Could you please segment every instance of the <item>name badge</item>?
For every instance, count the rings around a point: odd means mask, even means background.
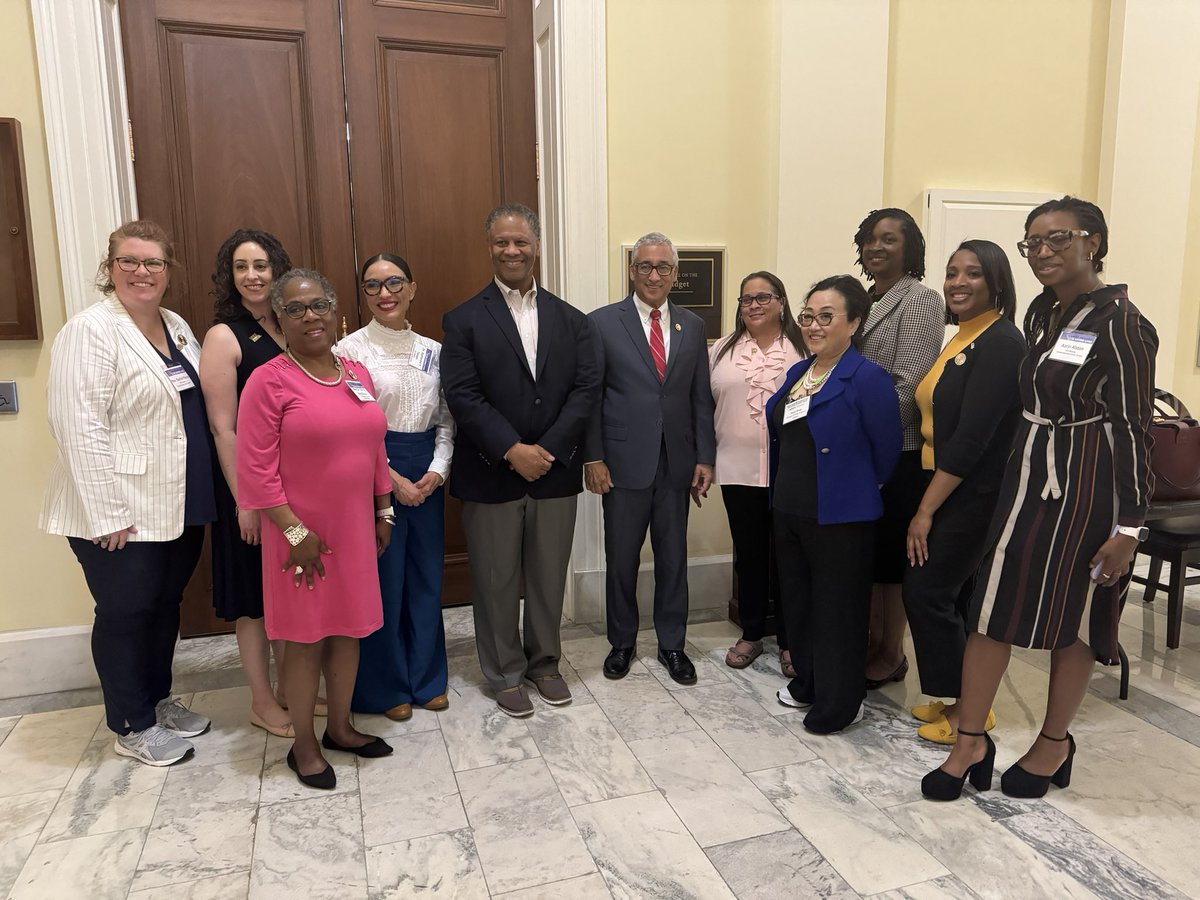
[[[788,402],[785,406],[783,417],[783,424],[787,424],[798,419],[806,417],[808,412],[810,403],[812,398],[808,396],[804,396]]]
[[[413,348],[410,358],[410,366],[419,370],[424,373],[428,373],[432,362],[432,350],[427,347],[423,347],[418,345]]]
[[[193,389],[195,385],[191,378],[182,365],[174,365],[166,368],[166,374],[177,391],[181,393],[187,390]]]
[[[1049,359],[1075,365],[1081,365],[1086,359],[1098,336],[1096,333],[1070,330],[1062,332],[1050,354]]]
[[[372,394],[365,387],[361,382],[355,379],[347,379],[345,383],[356,398],[363,402],[371,402],[375,400]]]

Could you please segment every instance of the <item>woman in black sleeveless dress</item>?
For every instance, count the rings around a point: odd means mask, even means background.
[[[214,274],[215,323],[206,334],[201,358],[200,377],[210,411],[210,421],[223,478],[216,479],[217,519],[212,528],[213,597],[216,613],[227,621],[235,621],[239,651],[252,693],[250,723],[280,736],[292,737],[290,718],[272,690],[269,674],[270,647],[264,627],[259,512],[236,508],[236,422],[239,397],[253,370],[283,352],[284,338],[269,303],[270,284],[292,267],[289,257],[277,238],[263,231],[241,229],[233,233],[218,250]],[[282,660],[276,648],[276,664],[281,668]]]

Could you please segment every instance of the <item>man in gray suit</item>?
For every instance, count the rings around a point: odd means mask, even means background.
[[[714,408],[703,322],[696,315],[667,300],[678,271],[678,256],[669,238],[654,231],[636,241],[630,272],[635,291],[620,302],[594,311],[589,315],[601,378],[601,401],[588,426],[584,446],[586,488],[603,496],[605,530],[607,630],[612,649],[603,666],[607,678],[624,678],[634,657],[638,618],[636,588],[641,549],[648,527],[655,557],[654,622],[659,645],[658,657],[675,681],[689,685],[697,680],[694,668],[684,651],[688,605],[686,541],[689,493],[698,506],[712,482],[715,459]]]

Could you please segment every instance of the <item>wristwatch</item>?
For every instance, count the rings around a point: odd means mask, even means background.
[[[1146,526],[1137,527],[1131,526],[1117,526],[1115,530],[1117,534],[1119,534],[1133,538],[1139,542],[1143,542],[1148,538],[1149,530]]]

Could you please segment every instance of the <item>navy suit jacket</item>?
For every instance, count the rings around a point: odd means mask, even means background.
[[[703,322],[694,314],[668,301],[672,329],[665,378],[660,383],[643,325],[631,295],[619,302],[594,311],[589,315],[601,379],[601,397],[588,426],[585,444],[586,461],[605,461],[615,488],[644,489],[653,485],[664,440],[667,454],[670,485],[685,488],[690,485],[697,463],[715,465],[714,401],[710,386],[707,347]]]
[[[582,487],[582,454],[578,451],[600,387],[587,315],[539,286],[537,290],[538,335],[535,371],[531,371],[513,317],[494,280],[477,295],[444,315],[444,335],[441,353],[442,388],[457,428],[449,487],[451,494],[461,500],[490,503],[509,502],[527,495],[540,499],[578,495]],[[503,456],[517,442],[539,444],[556,458],[549,473],[530,483],[510,468]]]
[[[903,438],[898,399],[893,380],[882,368],[867,360],[853,347],[848,348],[824,386],[812,398],[807,417],[816,450],[818,524],[835,524],[878,520],[884,512],[879,486],[888,481],[900,456]],[[767,401],[765,410],[770,436],[770,483],[773,487],[777,473],[779,444],[773,411],[815,359],[811,357],[791,367],[779,391]]]

